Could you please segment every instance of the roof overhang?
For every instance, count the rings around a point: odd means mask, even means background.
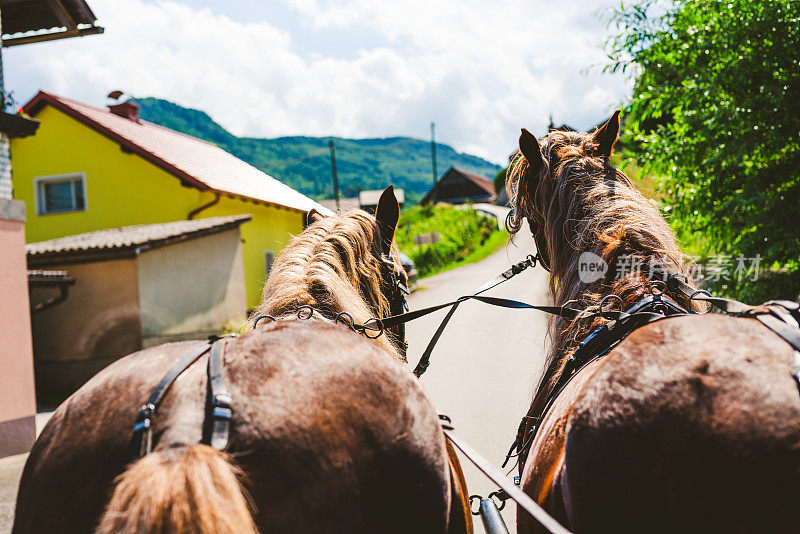
[[[39,126],[39,121],[18,114],[8,113],[4,111],[0,111],[0,132],[4,133],[13,138],[26,137],[34,134]]]
[[[0,0],[0,11],[3,32],[2,47],[8,47],[74,37],[99,34],[104,33],[104,28],[96,25],[96,17],[85,0]]]

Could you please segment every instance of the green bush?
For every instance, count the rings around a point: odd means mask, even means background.
[[[623,140],[632,149],[638,166],[659,176],[660,198],[666,215],[690,254],[701,256],[720,254],[761,258],[766,274],[754,282],[713,284],[712,289],[746,300],[760,301],[765,296],[796,299],[800,286],[797,265],[800,261],[800,116],[800,72],[797,53],[800,48],[800,3],[795,0],[729,0],[721,3],[704,0],[635,0],[621,4],[610,18],[617,31],[609,42],[610,70],[629,72],[636,76],[633,94],[627,109]]]
[[[396,238],[399,248],[415,262],[420,277],[428,276],[456,262],[463,261],[498,232],[496,220],[478,214],[470,209],[459,209],[442,204],[410,208],[403,211],[399,223]],[[414,245],[414,236],[434,232],[438,233],[440,240],[436,244]]]

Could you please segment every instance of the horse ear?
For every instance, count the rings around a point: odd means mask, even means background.
[[[314,208],[313,208],[308,212],[307,212],[305,221],[306,227],[308,227],[322,219],[326,217]]]
[[[522,127],[519,142],[519,147],[522,154],[531,166],[534,172],[538,172],[544,165],[544,160],[542,155],[540,146],[535,136],[526,129]]]
[[[621,111],[618,109],[606,123],[595,131],[592,136],[597,144],[596,155],[603,157],[610,157],[613,152],[613,148],[619,136],[620,122],[619,116]]]
[[[395,195],[393,186],[389,185],[382,193],[377,206],[375,216],[380,232],[382,249],[384,253],[388,253],[390,249],[398,223],[400,213],[400,209]]]

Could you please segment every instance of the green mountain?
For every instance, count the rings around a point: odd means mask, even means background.
[[[237,137],[215,122],[203,111],[186,108],[165,100],[154,98],[135,99],[142,106],[138,114],[143,119],[213,143],[308,196],[319,199],[332,197],[331,167],[328,138],[297,136],[268,139]],[[407,204],[415,204],[432,186],[430,142],[406,137],[359,139],[334,138],[340,192],[344,197],[355,196],[363,189],[381,189],[390,184],[406,190]],[[440,177],[451,165],[492,179],[501,167],[476,156],[456,152],[451,146],[437,143],[437,165]]]

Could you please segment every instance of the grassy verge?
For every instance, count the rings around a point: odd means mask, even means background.
[[[448,263],[420,277],[423,278],[444,272],[460,266],[479,261],[484,259],[504,246],[509,238],[509,234],[504,231],[494,231],[486,241],[462,259]]]
[[[506,232],[497,230],[496,220],[478,214],[471,210],[462,210],[446,205],[437,205],[411,208],[404,211],[401,217],[396,238],[400,249],[410,256],[417,266],[420,279],[458,266],[484,258],[502,246],[508,236]],[[438,233],[439,242],[416,245],[413,238],[422,234]]]

